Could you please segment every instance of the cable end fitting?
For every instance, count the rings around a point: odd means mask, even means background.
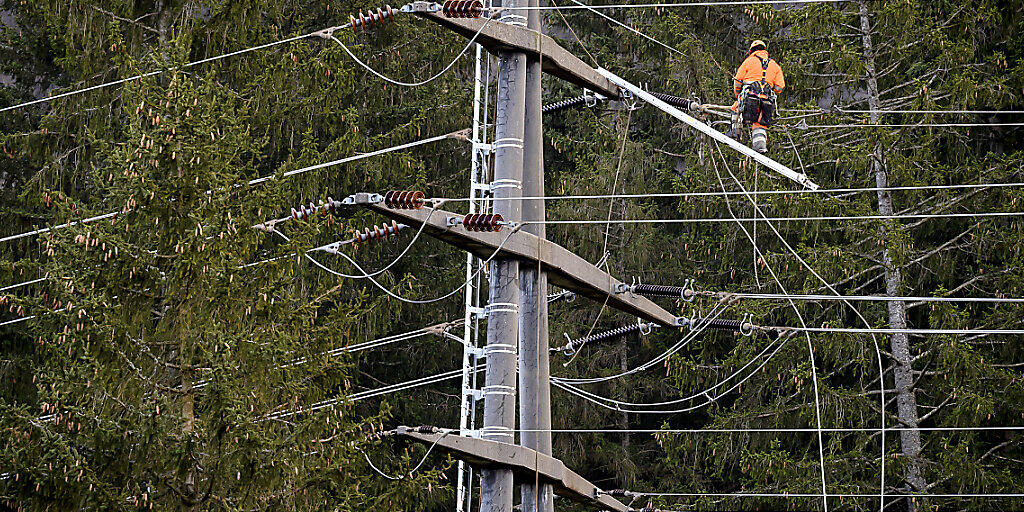
[[[312,36],[319,37],[323,39],[329,39],[333,38],[333,33],[341,27],[336,26],[335,27],[331,27],[312,33]]]
[[[340,202],[344,205],[354,206],[357,205],[361,206],[380,203],[384,201],[384,197],[382,195],[375,193],[367,193],[363,192],[350,195]]]

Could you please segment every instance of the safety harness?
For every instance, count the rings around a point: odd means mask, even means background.
[[[757,122],[767,127],[772,123],[776,94],[773,86],[767,82],[767,70],[772,58],[763,59],[755,54],[751,54],[759,60],[762,66],[762,79],[758,82],[754,82],[744,85],[739,100],[739,107],[742,118],[746,122]]]
[[[761,81],[752,83],[746,86],[749,92],[759,95],[759,97],[767,99],[774,99],[775,93],[774,89],[767,81],[767,70],[772,59],[770,57],[766,59],[761,59],[757,54],[752,55],[761,62],[762,68],[762,77]]]

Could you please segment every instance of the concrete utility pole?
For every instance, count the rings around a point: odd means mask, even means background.
[[[520,268],[520,324],[519,339],[520,425],[523,430],[520,435],[520,444],[545,455],[552,455],[551,432],[547,295],[548,285],[547,274],[537,265],[523,264]],[[523,168],[523,195],[541,198],[544,194],[542,103],[542,65],[540,55],[527,57],[524,161]],[[553,512],[553,487],[537,478],[526,477],[521,486],[522,512]],[[523,201],[523,221],[545,221],[545,202],[541,200]],[[541,33],[540,10],[530,10],[527,19],[527,28]],[[532,224],[523,228],[541,239],[546,238],[545,224]],[[529,0],[529,7],[539,7],[539,0]]]
[[[491,266],[489,284],[487,339],[485,350],[487,365],[483,390],[484,404],[483,427],[480,438],[513,444],[516,421],[516,389],[519,288],[519,262],[513,259],[497,258]],[[526,54],[520,51],[506,52],[499,53],[495,122],[494,157],[494,213],[499,214],[508,222],[518,222],[521,218],[521,201],[514,199],[520,197],[524,157],[524,113],[526,109]],[[480,512],[511,512],[513,504],[513,473],[511,469],[496,468],[481,470]],[[525,12],[513,8],[521,7],[526,0],[510,0],[501,17],[507,23],[525,25]]]

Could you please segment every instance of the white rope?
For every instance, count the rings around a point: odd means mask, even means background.
[[[824,441],[822,431],[821,411],[817,372],[813,346],[810,335],[805,332],[812,378],[817,440],[819,455],[819,462],[821,485],[822,501],[825,512],[829,510],[826,480],[826,466],[824,454]],[[758,247],[756,241],[742,224],[737,221],[737,226],[741,229],[750,241],[755,255],[759,255],[769,273],[783,294],[789,294],[774,270]],[[727,167],[726,160],[719,146],[716,142],[715,146],[727,171],[743,192],[746,190]],[[801,325],[806,325],[803,316],[792,299],[788,301]],[[714,169],[722,191],[726,190],[724,181],[715,164]],[[759,213],[760,209],[755,201],[747,195],[747,197],[754,207],[755,213]],[[726,198],[726,204],[730,217],[736,218],[729,203]],[[776,230],[769,221],[768,226]]]

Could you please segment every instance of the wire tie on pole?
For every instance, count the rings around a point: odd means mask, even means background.
[[[495,303],[491,303],[484,307],[485,314],[488,314],[496,312],[509,312],[514,313],[518,312],[518,308],[517,304],[513,303],[505,303],[497,302]]]
[[[504,138],[496,139],[491,145],[491,150],[496,151],[499,149],[507,147],[515,148],[521,150],[523,149],[523,139],[517,138],[506,137]]]
[[[517,355],[517,346],[506,344],[492,343],[485,346],[483,350],[484,357],[488,357],[493,354],[504,354]]]
[[[525,27],[527,26],[527,20],[526,16],[515,14],[505,9],[502,9],[497,21],[507,24]]]
[[[489,190],[493,192],[494,190],[502,188],[512,188],[521,189],[522,187],[521,181],[513,179],[499,179],[491,182],[488,186]]]
[[[480,438],[491,437],[503,437],[514,438],[514,434],[511,428],[494,424],[493,426],[485,426],[480,429]]]

